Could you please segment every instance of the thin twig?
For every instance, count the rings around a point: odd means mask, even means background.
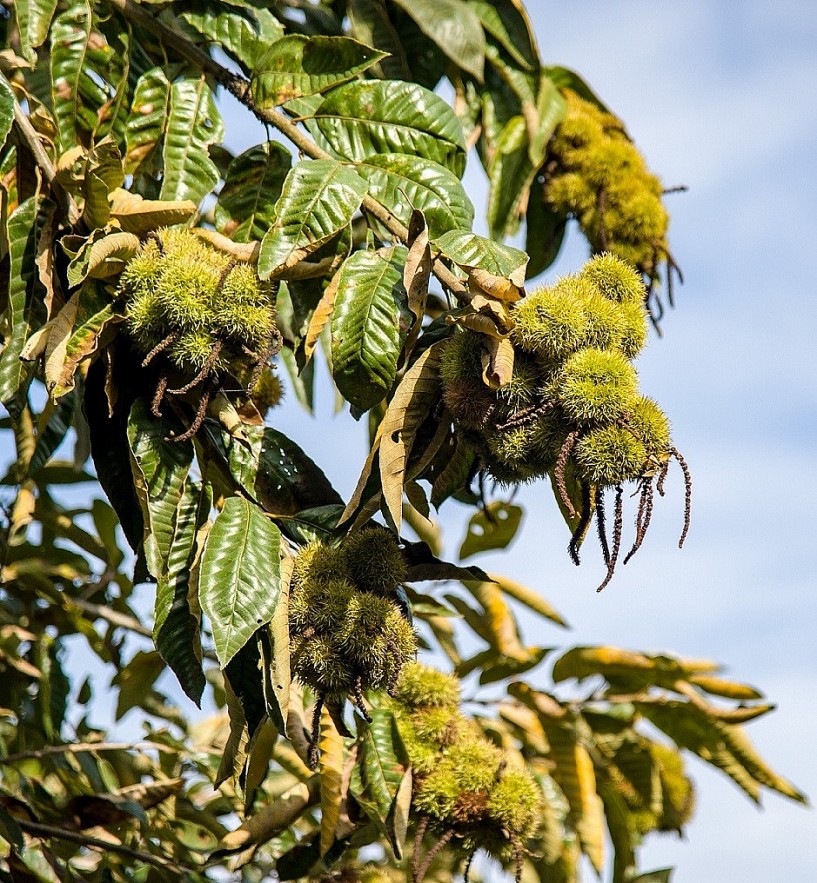
[[[14,105],[14,124],[20,136],[25,142],[32,154],[36,163],[69,221],[73,226],[79,219],[79,212],[72,199],[56,179],[56,169],[44,147],[40,137],[16,99]]]
[[[599,485],[596,489],[595,499],[597,523],[597,531],[605,565],[609,565],[610,555],[610,551],[607,537],[606,520],[606,516],[604,502],[604,491],[603,487]]]
[[[200,398],[193,421],[186,431],[177,436],[166,436],[165,441],[176,443],[181,443],[189,440],[197,433],[203,422],[206,414],[207,405],[209,404],[214,388],[209,379],[206,379],[202,388]]]
[[[161,405],[169,382],[167,372],[163,371],[160,375],[158,380],[151,403],[151,414],[159,419],[162,416],[161,411]]]
[[[187,393],[207,378],[215,366],[224,344],[224,342],[219,337],[214,343],[204,363],[198,373],[187,383],[180,387],[166,390],[167,394],[180,395]]]
[[[172,862],[162,857],[157,856],[116,843],[87,835],[81,832],[73,831],[57,826],[48,825],[17,818],[17,825],[25,832],[39,838],[55,838],[75,843],[88,848],[95,849],[105,852],[114,852],[156,867],[182,874],[198,874],[202,871]]]
[[[96,619],[102,619],[113,625],[127,630],[148,638],[152,638],[152,630],[145,626],[134,617],[116,611],[108,607],[92,603],[76,597],[68,598],[69,604],[79,608],[80,610]]]
[[[89,751],[93,752],[125,750],[139,751],[144,750],[154,750],[166,753],[173,753],[177,750],[164,744],[149,741],[137,742],[139,743],[113,742],[86,742],[44,746],[43,748],[19,752],[0,757],[0,765],[30,759],[41,759],[45,757],[62,754],[71,754]]]
[[[372,719],[366,708],[363,692],[361,675],[356,675],[352,693],[354,703],[367,723],[371,723]]]
[[[110,4],[133,22],[143,27],[205,73],[210,75],[262,122],[272,126],[283,134],[304,154],[313,159],[334,159],[283,114],[272,108],[261,108],[256,105],[250,92],[250,82],[242,76],[228,70],[191,42],[179,31],[159,20],[133,0],[109,0]],[[367,194],[362,201],[362,209],[372,215],[396,237],[406,243],[409,237],[408,229],[381,203]],[[470,295],[463,281],[454,274],[438,257],[433,262],[433,271],[442,285],[454,294],[457,299],[463,302],[470,302]]]
[[[416,881],[418,873],[420,857],[423,839],[430,822],[430,816],[424,815],[417,821],[417,827],[415,832],[414,845],[412,856],[412,879]]]
[[[318,764],[319,756],[318,743],[320,735],[320,726],[322,711],[324,706],[325,698],[323,695],[319,695],[314,706],[312,720],[312,727],[310,737],[308,759],[308,765],[311,769],[315,769]]]
[[[415,883],[421,883],[434,859],[447,845],[453,837],[455,832],[453,828],[448,828],[440,837],[428,851],[421,866],[417,870],[415,878]]]

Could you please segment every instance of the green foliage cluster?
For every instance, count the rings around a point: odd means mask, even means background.
[[[521,608],[561,627],[566,622],[534,588],[442,557],[443,543],[432,509],[457,498],[472,515],[459,558],[510,544],[524,519],[504,488],[548,472],[570,533],[574,559],[594,515],[611,577],[621,541],[621,482],[637,482],[636,551],[675,450],[663,412],[639,394],[633,365],[658,302],[658,262],[673,270],[658,186],[622,129],[576,72],[543,63],[523,5],[515,0],[98,0],[17,0],[0,21],[0,431],[14,451],[0,488],[0,881],[203,882],[214,879],[447,883],[477,848],[492,855],[492,866],[539,883],[577,883],[584,859],[616,883],[638,880],[638,848],[647,833],[683,829],[695,803],[683,759],[690,754],[724,772],[754,801],[765,787],[802,802],[805,797],[759,758],[742,726],[772,708],[753,687],[719,677],[711,664],[602,646],[569,648],[541,675],[550,646],[526,644],[516,616]],[[369,450],[354,492],[345,500],[297,442],[263,420],[267,407],[281,399],[280,367],[295,400],[311,411],[321,359],[342,405],[367,429]],[[111,677],[118,721],[134,709],[144,730],[123,744],[92,724],[100,688],[76,654],[94,657]],[[554,263],[570,215],[597,255],[576,275],[527,294],[524,285]],[[259,142],[235,156],[225,145],[219,88],[264,123]],[[475,209],[461,179],[472,156],[487,175],[487,237],[473,233]],[[170,669],[188,700],[215,709],[207,716],[170,700],[162,676]],[[616,487],[611,549],[604,529],[604,491]],[[443,658],[452,675],[414,663],[418,649]],[[525,250],[504,244],[524,226]],[[487,684],[500,699],[480,705]]]
[[[668,257],[667,233],[668,214],[661,201],[663,189],[660,180],[647,169],[644,159],[628,136],[622,122],[607,110],[567,88],[564,92],[567,104],[566,116],[557,127],[549,147],[550,162],[544,196],[554,211],[577,219],[593,250],[597,252],[608,251],[633,265],[650,278],[655,277],[660,263]]]
[[[365,714],[362,691],[392,689],[403,666],[417,654],[416,635],[398,599],[397,590],[407,574],[403,558],[393,533],[377,526],[371,526],[350,535],[337,548],[315,540],[301,549],[295,562],[290,588],[289,618],[293,676],[310,688],[324,701],[335,702],[353,694]]]

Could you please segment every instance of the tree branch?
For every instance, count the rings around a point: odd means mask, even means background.
[[[172,753],[177,750],[157,742],[145,741],[136,743],[98,742],[70,743],[66,744],[45,746],[42,748],[19,752],[0,757],[0,765],[31,759],[41,759],[49,756],[68,753],[72,754],[87,751],[98,752],[102,751],[129,750],[137,751],[141,749],[158,751],[168,753]]]
[[[76,843],[87,848],[95,849],[105,852],[113,852],[160,868],[178,873],[199,874],[199,870],[180,865],[163,858],[113,842],[94,837],[60,827],[33,822],[15,817],[16,824],[25,832],[37,838],[54,838]]]
[[[78,608],[84,613],[94,618],[102,619],[114,626],[125,629],[139,635],[153,640],[153,634],[152,629],[145,626],[134,617],[120,613],[106,606],[92,603],[78,597],[70,597],[67,602]],[[203,657],[216,662],[218,657],[210,650],[203,650]]]
[[[210,75],[261,121],[272,126],[284,135],[304,154],[314,159],[334,159],[317,144],[282,113],[274,109],[262,109],[255,104],[250,91],[250,83],[246,78],[227,69],[190,41],[180,32],[159,20],[133,0],[108,0],[109,4],[129,19],[151,33],[205,73]],[[407,244],[410,232],[386,207],[367,194],[362,203],[362,208],[380,222],[393,235]],[[464,282],[438,257],[432,264],[433,272],[442,285],[459,300],[465,302],[470,301],[470,295]]]
[[[73,226],[79,218],[78,211],[71,198],[56,179],[56,169],[51,159],[46,151],[38,134],[20,105],[15,98],[14,105],[14,125],[19,135],[31,152],[37,165],[60,206]]]
[[[143,625],[134,617],[120,613],[108,607],[92,603],[77,597],[69,598],[69,603],[80,609],[84,613],[96,618],[102,619],[114,626],[122,628],[148,638],[152,638],[152,630]]]

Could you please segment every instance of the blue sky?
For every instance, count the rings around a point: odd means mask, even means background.
[[[689,461],[694,477],[693,527],[683,552],[676,548],[682,513],[682,480],[674,470],[667,499],[659,501],[646,545],[600,596],[594,592],[603,571],[599,556],[588,550],[581,568],[572,567],[565,552],[567,534],[545,482],[524,489],[520,495],[528,514],[510,554],[483,555],[473,561],[538,588],[572,623],[569,634],[524,619],[526,642],[543,644],[600,643],[719,659],[733,677],[755,684],[780,706],[775,713],[749,727],[749,734],[772,765],[817,799],[817,739],[815,721],[817,582],[814,577],[813,500],[817,491],[817,393],[813,337],[817,322],[817,302],[813,294],[817,197],[817,15],[812,2],[683,2],[528,0],[543,59],[578,69],[621,118],[665,184],[687,184],[690,192],[670,197],[672,249],[687,277],[676,307],[664,320],[664,339],[654,340],[639,361],[642,387],[660,402],[673,421],[675,442]],[[642,852],[643,867],[676,866],[675,883],[808,881],[817,870],[817,824],[814,813],[769,794],[760,812],[726,778],[692,762],[691,771],[699,786],[698,810],[685,843],[669,835],[651,840]],[[351,492],[366,451],[365,430],[346,415],[334,416],[325,383],[315,420],[300,410],[293,398],[270,421],[293,437],[325,468],[343,494]],[[228,143],[236,150],[264,140],[264,129],[244,111],[226,106]],[[441,513],[451,554],[455,554],[469,513],[455,504],[446,504]],[[586,255],[586,246],[574,235],[543,282],[578,268]],[[478,211],[485,198],[484,178],[476,163],[465,179]]]

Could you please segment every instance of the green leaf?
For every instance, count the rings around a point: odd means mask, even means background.
[[[253,69],[270,46],[284,36],[284,27],[270,10],[258,6],[230,5],[212,0],[197,0],[193,3],[173,4],[184,9],[176,13],[180,19],[196,31],[210,43],[216,43],[247,72]]]
[[[341,504],[342,500],[320,468],[296,443],[274,428],[244,426],[245,439],[231,438],[227,443],[227,455],[232,474],[242,488],[256,497],[266,511],[278,515],[294,515],[304,510],[320,506]]]
[[[479,18],[486,33],[492,36],[518,66],[527,71],[534,71],[540,64],[533,29],[522,4],[509,0],[469,0],[469,5]]]
[[[199,706],[205,683],[201,662],[198,616],[191,610],[189,598],[191,568],[195,552],[195,541],[197,530],[208,516],[211,501],[209,494],[204,494],[200,483],[186,482],[178,507],[172,540],[168,552],[166,567],[158,580],[155,602],[153,636],[156,647],[163,659],[175,673],[184,692]]]
[[[0,73],[0,149],[4,146],[13,122],[15,101],[14,94],[5,76]]]
[[[23,833],[14,817],[10,814],[2,804],[0,804],[0,837],[17,849],[22,849],[24,845]]]
[[[627,883],[670,883],[674,868],[665,868],[648,872],[627,878]]]
[[[459,556],[461,560],[483,551],[506,548],[515,536],[521,522],[523,511],[521,507],[500,501],[496,501],[488,504],[470,519],[467,532],[460,549]]]
[[[296,164],[287,176],[276,209],[277,221],[263,239],[258,265],[261,278],[273,277],[296,265],[349,224],[360,206],[367,190],[365,181],[353,170],[333,160],[305,160]]]
[[[149,572],[158,580],[167,573],[168,559],[176,530],[177,512],[182,500],[185,483],[193,460],[193,448],[190,442],[173,443],[163,440],[168,435],[169,425],[165,420],[153,417],[142,399],[136,399],[129,414],[127,434],[130,446],[132,473],[144,520],[144,551]]]
[[[60,401],[56,407],[51,403],[47,404],[42,412],[44,416],[50,408],[53,412],[46,425],[37,437],[37,442],[32,456],[28,466],[28,474],[34,476],[45,466],[64,439],[70,428],[73,414],[77,403],[76,396],[69,396]]]
[[[256,630],[270,621],[280,593],[280,571],[279,552],[281,537],[277,527],[255,506],[242,497],[229,497],[216,519],[207,539],[201,563],[199,586],[201,607],[210,620],[216,653],[223,668],[245,644]]]
[[[131,75],[131,64],[134,60],[131,46],[132,38],[130,23],[123,25],[113,17],[106,20],[96,19],[97,32],[92,33],[89,49],[90,75],[104,81],[103,93],[99,97],[104,99],[97,111],[97,120],[92,131],[92,142],[98,142],[105,136],[112,136],[118,145],[123,145],[125,138],[125,127],[131,99],[133,81],[137,74]],[[144,70],[143,59],[137,59],[138,72]]]
[[[141,75],[137,82],[125,128],[126,153],[124,160],[125,171],[130,174],[136,172],[151,156],[164,135],[170,99],[170,82],[161,67],[155,67]]]
[[[401,153],[431,160],[444,166],[460,178],[464,173],[466,158],[461,124],[448,103],[431,91],[411,82],[367,80],[350,83],[333,90],[318,107],[308,125],[321,145],[344,159],[360,161],[374,154]]]
[[[587,101],[595,105],[605,112],[609,112],[609,108],[605,105],[581,76],[574,71],[561,66],[549,66],[542,69],[544,74],[549,77],[554,84],[559,90],[570,89]]]
[[[169,110],[165,126],[166,132],[163,148],[163,175],[160,199],[178,201],[189,199],[197,203],[216,186],[219,179],[217,168],[207,152],[208,145],[222,140],[224,133],[224,127],[211,90],[204,76],[197,78],[186,78],[173,82],[170,89]]]
[[[235,157],[231,162],[215,208],[216,229],[238,242],[260,241],[275,222],[275,205],[281,194],[283,184],[291,165],[291,153],[279,142],[269,141],[254,147]]]
[[[395,801],[408,767],[408,761],[393,713],[385,708],[372,708],[370,723],[359,722],[359,761],[354,767],[350,784],[350,791],[365,812],[389,838],[396,856],[399,860],[402,844],[395,835],[394,827],[390,822],[394,814]]]
[[[357,172],[368,181],[370,195],[388,208],[391,213],[407,226],[414,210],[423,211],[431,237],[439,236],[450,230],[470,229],[474,218],[474,209],[460,181],[452,172],[435,162],[416,156],[394,153],[372,156],[357,164]]]
[[[545,199],[544,181],[534,180],[530,189],[526,217],[526,231],[525,250],[531,259],[526,268],[526,279],[532,279],[551,266],[560,251],[566,230],[566,218],[555,213],[550,209]]]
[[[375,76],[399,80],[411,80],[411,72],[404,47],[384,3],[380,0],[348,0],[347,10],[350,26],[350,35],[361,42],[385,51],[389,54],[371,71]]]
[[[275,107],[291,99],[325,92],[337,85],[355,78],[385,57],[386,54],[347,37],[318,36],[309,37],[299,34],[290,34],[275,42],[259,61],[253,73],[251,84],[252,92],[256,104],[263,109]]]
[[[429,37],[449,59],[481,82],[484,74],[485,38],[480,20],[470,5],[462,0],[394,0],[395,4],[407,13],[414,21],[421,31]]]
[[[518,115],[511,118],[500,133],[488,171],[490,183],[490,188],[487,211],[487,219],[492,237],[500,239],[514,234],[518,228],[535,170],[529,159],[527,125],[523,116]]]
[[[15,0],[13,7],[19,35],[20,51],[23,57],[33,64],[37,57],[35,50],[46,41],[51,21],[57,6],[57,0]]]
[[[124,179],[124,172],[122,160],[119,150],[112,138],[106,137],[93,147],[88,157],[83,188],[85,199],[82,218],[90,230],[106,226],[110,216],[109,193],[122,186]]]
[[[338,272],[336,297],[331,327],[333,377],[339,390],[349,402],[362,411],[366,411],[384,398],[394,382],[402,338],[405,332],[401,327],[401,315],[405,309],[406,295],[402,280],[405,249],[392,248],[377,252],[359,251],[349,257]]]
[[[500,244],[471,232],[452,230],[433,240],[431,245],[464,269],[479,268],[499,276],[506,277],[520,285],[524,278],[524,269],[528,261],[528,256],[521,250]]]
[[[51,31],[51,51],[50,55],[52,90],[52,101],[57,124],[60,146],[64,152],[80,143],[77,135],[78,127],[92,132],[97,120],[95,111],[85,105],[83,99],[83,88],[89,78],[86,67],[92,24],[92,12],[89,3],[84,0],[71,0],[68,6],[54,21]]]
[[[6,316],[7,336],[5,345],[0,355],[0,402],[7,403],[15,396],[26,372],[26,367],[20,358],[26,340],[45,318],[45,309],[43,301],[45,290],[39,279],[35,262],[38,227],[38,203],[36,197],[31,197],[16,208],[8,219],[6,226],[9,253],[7,309]]]

